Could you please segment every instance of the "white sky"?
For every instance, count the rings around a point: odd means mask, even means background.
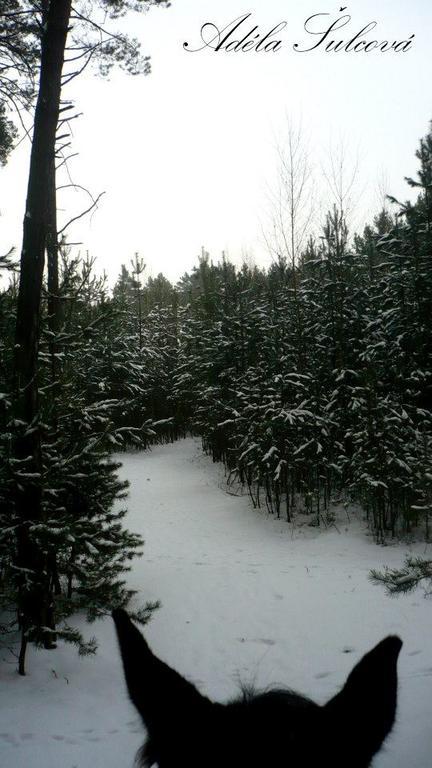
[[[106,191],[95,214],[70,228],[69,240],[82,242],[81,250],[89,250],[113,281],[123,262],[128,264],[136,250],[145,258],[150,275],[162,271],[172,280],[193,266],[203,244],[216,260],[223,249],[237,262],[247,250],[259,264],[269,262],[260,228],[266,220],[267,186],[274,184],[276,164],[275,145],[283,135],[287,115],[296,123],[300,120],[309,139],[319,188],[329,145],[343,140],[353,157],[360,157],[358,226],[378,208],[377,184],[386,177],[386,191],[404,199],[409,193],[402,177],[415,174],[418,165],[413,155],[432,115],[430,81],[431,77],[432,3],[426,0],[351,0],[346,11],[353,21],[337,35],[347,40],[373,19],[379,24],[371,38],[398,40],[416,34],[413,49],[405,54],[294,52],[291,44],[309,39],[302,27],[308,15],[328,12],[331,20],[339,16],[339,3],[289,0],[258,0],[248,7],[243,0],[174,0],[170,9],[152,9],[146,16],[131,15],[124,26],[142,41],[143,51],[152,56],[152,75],[131,78],[118,72],[107,82],[87,74],[68,88],[83,116],[75,122],[73,151],[80,153],[70,164],[72,178],[96,194]],[[263,33],[283,20],[289,24],[281,34],[283,47],[278,53],[186,52],[182,43],[198,48],[202,23],[210,21],[221,27],[250,10]],[[20,243],[28,161],[28,143],[23,143],[0,174],[1,250]],[[85,196],[70,191],[62,196],[60,220],[70,218],[88,205]]]

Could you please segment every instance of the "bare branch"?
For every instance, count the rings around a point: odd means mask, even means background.
[[[60,169],[63,165],[67,164],[68,161],[72,158],[76,156],[78,156],[79,153],[77,152],[75,153],[73,153],[63,159],[61,163],[59,163],[56,167],[56,171]]]
[[[72,218],[58,231],[58,235],[60,235],[74,222],[80,219],[86,215],[95,208],[96,208],[98,203],[101,198],[106,192],[101,192],[93,202],[91,206],[90,206],[78,215]]]

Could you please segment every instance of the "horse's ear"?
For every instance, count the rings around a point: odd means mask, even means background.
[[[155,736],[172,726],[173,720],[180,721],[185,710],[192,714],[211,706],[211,702],[200,694],[194,686],[153,654],[146,641],[124,610],[116,609],[112,614],[116,627],[127,685],[130,697],[141,716],[151,736]]]
[[[326,714],[337,729],[341,737],[341,742],[350,745],[351,752],[355,752],[364,765],[368,765],[373,756],[379,749],[394,723],[397,701],[397,660],[403,642],[396,636],[390,636],[382,641],[361,659],[351,672],[343,688],[324,708]]]

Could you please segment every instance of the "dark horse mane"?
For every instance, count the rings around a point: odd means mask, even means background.
[[[397,660],[402,643],[398,637],[392,636],[385,639],[363,657],[350,673],[343,688],[324,707],[289,689],[278,688],[259,692],[250,687],[244,688],[240,697],[225,704],[213,702],[198,691],[195,686],[154,655],[142,635],[122,609],[113,612],[129,695],[140,715],[147,730],[147,740],[137,756],[138,764],[147,768],[156,765],[160,768],[300,768],[367,768],[393,726],[396,710],[397,686]]]

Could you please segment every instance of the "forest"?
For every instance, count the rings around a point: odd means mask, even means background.
[[[21,585],[16,559],[17,515],[11,500],[13,483],[37,483],[42,493],[43,520],[29,529],[36,546],[45,552],[50,571],[47,585],[57,621],[83,609],[91,619],[102,614],[114,603],[122,604],[131,597],[122,578],[130,560],[141,553],[141,538],[121,527],[125,511],[113,510],[113,501],[126,495],[125,483],[118,480],[112,452],[148,447],[157,442],[176,440],[187,434],[199,435],[204,450],[226,466],[227,483],[245,487],[254,505],[291,522],[298,512],[309,514],[312,525],[330,525],[334,500],[360,504],[379,544],[396,535],[417,531],[429,539],[432,507],[432,388],[430,319],[432,306],[431,233],[432,133],[420,141],[418,180],[408,180],[418,191],[417,201],[381,211],[362,233],[350,237],[342,212],[335,207],[328,213],[319,239],[310,238],[297,265],[280,258],[267,270],[245,264],[239,270],[224,257],[215,264],[204,249],[195,268],[174,286],[162,274],[145,280],[145,264],[138,255],[123,267],[111,292],[89,257],[81,259],[65,244],[60,249],[58,330],[50,330],[48,289],[44,288],[38,375],[39,379],[42,474],[34,478],[24,460],[16,461],[11,450],[14,433],[29,427],[13,417],[12,363],[18,288],[17,267],[12,258],[2,260],[11,277],[1,292],[1,547],[3,608],[11,609]],[[80,644],[81,653],[92,650],[73,629],[65,625],[55,633]],[[151,605],[138,617],[145,621]]]
[[[269,269],[246,261],[239,269],[224,255],[213,260],[204,247],[195,267],[174,285],[163,274],[148,278],[143,257],[119,254],[120,273],[112,291],[89,254],[83,258],[58,230],[56,216],[55,153],[50,151],[62,137],[69,105],[61,101],[63,55],[71,4],[64,1],[42,8],[42,25],[35,27],[33,4],[17,3],[1,16],[14,44],[9,46],[7,71],[15,68],[21,78],[1,85],[9,98],[32,102],[37,96],[27,203],[21,261],[13,250],[1,256],[0,321],[0,602],[3,636],[21,630],[19,669],[24,674],[27,642],[53,649],[60,638],[75,643],[83,655],[96,649],[67,619],[82,610],[90,621],[128,603],[135,592],[127,586],[127,572],[144,547],[142,537],[125,528],[127,482],[118,478],[118,454],[193,435],[201,438],[203,450],[225,466],[227,485],[247,491],[254,507],[289,523],[305,513],[315,527],[332,525],[334,502],[360,505],[379,545],[396,536],[420,535],[429,541],[432,509],[432,339],[429,326],[432,313],[432,131],[422,138],[417,152],[418,174],[406,180],[417,196],[411,203],[389,199],[363,232],[349,232],[343,201],[330,205],[318,233],[298,247],[276,250]],[[118,63],[131,73],[147,72],[148,60],[119,37],[104,47],[82,35],[74,48],[85,61],[99,48],[101,73]],[[411,561],[401,573],[374,574],[378,580],[405,588],[432,574],[430,561]],[[5,163],[17,136],[4,108],[0,115],[0,159]],[[144,624],[157,604],[148,602],[132,615]],[[122,4],[129,11],[134,3],[101,3],[115,20]],[[91,18],[75,13],[76,24],[95,26]],[[37,60],[42,72],[38,91],[33,80]]]

